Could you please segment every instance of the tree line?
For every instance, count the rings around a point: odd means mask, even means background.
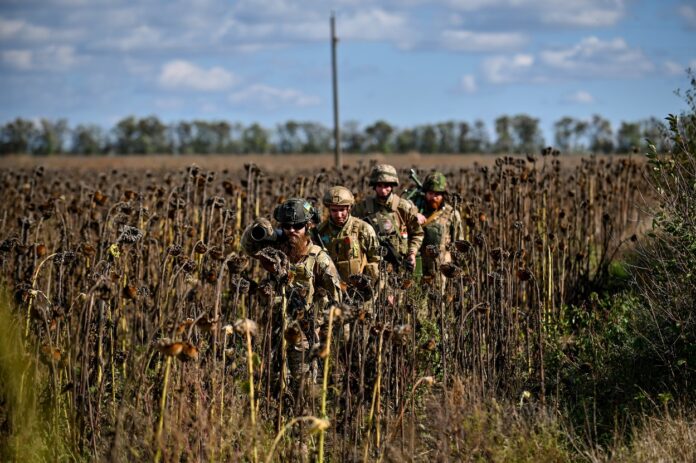
[[[94,124],[80,124],[72,128],[66,119],[51,120],[47,119],[33,120],[17,118],[0,126],[0,154],[24,154],[47,155],[67,153],[83,155],[118,154],[170,154],[325,153],[333,150],[333,130],[319,123],[290,120],[268,128],[256,123],[245,125],[240,122],[192,120],[167,124],[152,115],[140,118],[132,116],[121,119],[110,130]],[[364,127],[356,121],[345,122],[341,129],[342,151],[349,153],[406,153],[410,152],[454,154],[479,153],[536,153],[546,145],[538,119],[525,114],[499,116],[495,119],[492,135],[483,121],[450,121],[399,128],[382,119]],[[660,148],[665,126],[655,117],[632,122],[621,122],[616,131],[608,119],[595,115],[588,119],[564,117],[555,122],[552,144],[562,152],[627,153],[642,146],[648,138]]]

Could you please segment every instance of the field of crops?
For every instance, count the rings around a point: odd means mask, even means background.
[[[452,244],[453,263],[441,267],[445,282],[416,279],[404,271],[387,274],[370,313],[358,302],[316,315],[324,337],[314,352],[319,372],[308,404],[301,409],[271,387],[279,366],[270,360],[275,339],[283,330],[269,314],[284,288],[239,249],[241,232],[258,215],[268,216],[279,201],[297,195],[316,201],[329,186],[346,185],[359,198],[370,193],[367,183],[370,161],[351,160],[342,172],[293,158],[293,162],[248,164],[184,166],[111,164],[51,163],[39,168],[16,160],[0,169],[0,265],[13,310],[2,336],[27,352],[15,373],[16,413],[51,424],[42,439],[49,448],[23,446],[22,452],[65,458],[119,461],[346,461],[461,460],[494,458],[481,447],[479,455],[458,445],[470,439],[475,426],[511,428],[527,414],[557,409],[568,385],[544,371],[552,356],[572,363],[573,327],[578,319],[591,316],[594,284],[615,270],[614,259],[646,222],[644,164],[627,158],[574,158],[569,162],[546,151],[543,156],[485,158],[479,163],[446,168],[452,202],[465,220],[465,239]],[[513,405],[502,423],[476,423],[461,418],[461,401],[492,399]],[[413,159],[401,158],[401,177],[407,184],[407,166],[419,163],[421,177],[431,169]],[[549,447],[548,459],[563,460],[554,451]],[[444,166],[450,159],[427,164]]]

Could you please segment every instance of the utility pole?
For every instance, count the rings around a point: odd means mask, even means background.
[[[337,78],[336,47],[338,40],[335,31],[335,15],[332,10],[330,19],[331,37],[332,74],[333,94],[333,105],[334,127],[334,161],[336,169],[340,169],[342,165],[342,158],[340,134],[339,117],[338,89]]]

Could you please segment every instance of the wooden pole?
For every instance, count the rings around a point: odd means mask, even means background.
[[[334,163],[336,169],[340,169],[342,165],[342,156],[340,138],[339,113],[338,92],[336,54],[336,47],[338,40],[335,31],[335,15],[333,11],[330,18],[331,36],[332,75],[333,97],[334,134]]]

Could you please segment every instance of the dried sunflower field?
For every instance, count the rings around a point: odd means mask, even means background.
[[[307,405],[301,409],[272,385],[280,364],[269,359],[282,328],[269,313],[283,286],[239,250],[241,232],[257,215],[270,216],[273,207],[287,197],[302,196],[316,202],[331,185],[347,185],[359,198],[371,192],[366,182],[371,162],[359,162],[340,171],[325,169],[279,173],[248,164],[242,169],[173,168],[84,170],[24,166],[0,169],[0,267],[4,288],[1,352],[21,353],[2,378],[6,392],[0,420],[4,429],[19,429],[8,438],[5,459],[149,461],[567,461],[575,451],[558,419],[571,386],[553,368],[559,361],[572,362],[577,318],[594,317],[593,292],[615,269],[615,260],[651,220],[644,211],[646,163],[628,158],[586,158],[568,165],[558,153],[547,150],[537,157],[497,157],[494,162],[446,168],[452,202],[464,219],[465,239],[452,244],[453,262],[441,266],[444,281],[426,281],[402,271],[385,273],[386,286],[371,288],[377,300],[371,313],[355,299],[316,316],[325,336],[312,352],[320,370]],[[407,169],[400,169],[402,184],[407,183]]]

